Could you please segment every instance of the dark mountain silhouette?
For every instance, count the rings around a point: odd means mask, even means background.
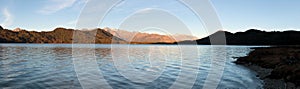
[[[78,43],[94,43],[94,42],[98,44],[109,44],[113,42],[114,43],[127,43],[126,41],[121,39],[117,37],[115,37],[111,34],[107,32],[102,29],[96,29],[85,31],[71,29],[61,28],[56,28],[54,31],[44,32],[29,31],[23,30],[17,30],[11,31],[13,30],[3,29],[1,26],[0,31],[0,43],[73,43],[71,42]],[[77,36],[75,37],[77,41],[73,41],[74,38],[73,37],[74,31]],[[90,39],[92,39],[94,38],[95,40],[90,41]]]
[[[195,40],[198,44],[210,45],[210,41],[209,37],[211,36],[215,36],[222,33],[222,32],[225,33],[226,39],[226,44],[229,45],[300,45],[300,39],[297,38],[300,38],[300,32],[298,31],[294,31],[292,30],[280,32],[281,31],[276,31],[268,32],[255,29],[251,29],[244,32],[230,33],[232,32],[223,31],[219,31],[207,37],[201,39]],[[188,44],[194,41],[183,41],[181,42],[177,42],[183,44]]]
[[[3,28],[4,27],[0,26],[0,30],[3,30]]]

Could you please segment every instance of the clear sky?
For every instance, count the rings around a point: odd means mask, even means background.
[[[225,30],[233,32],[244,31],[251,28],[255,28],[270,31],[275,31],[289,30],[293,29],[294,30],[300,29],[300,0],[211,0],[212,5],[214,6],[222,24]],[[0,25],[6,28],[13,29],[18,27],[29,30],[42,31],[47,31],[52,30],[57,27],[75,28],[77,19],[79,16],[82,9],[87,1],[88,0],[0,0]],[[187,25],[188,29],[190,29],[195,36],[202,37],[207,36],[207,34],[204,30],[201,21],[198,20],[196,15],[195,15],[186,7],[180,3],[175,0],[126,0],[122,3],[121,3],[111,10],[107,15],[103,21],[104,22],[97,27],[105,27],[118,28],[121,22],[125,20],[128,16],[138,11],[141,13],[149,13],[156,9],[160,9],[168,12],[176,17],[185,24]],[[184,31],[176,30],[171,33],[184,33]],[[145,18],[144,21],[149,21],[155,18]],[[134,31],[138,31],[138,29],[123,29],[125,30]],[[172,23],[175,30],[178,23]],[[164,17],[158,17],[154,19],[167,19]]]

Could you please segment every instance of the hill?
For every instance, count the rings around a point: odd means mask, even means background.
[[[289,31],[285,31],[279,32],[281,31],[276,31],[268,32],[255,29],[251,29],[244,32],[241,32],[233,33],[225,31],[219,31],[207,37],[201,39],[195,40],[198,44],[210,45],[210,41],[209,37],[211,36],[215,36],[221,33],[225,33],[226,39],[226,44],[229,45],[300,45],[300,39],[297,38],[300,38],[300,32],[291,30]],[[183,43],[188,44],[193,41],[182,41],[178,43]]]
[[[11,31],[13,30],[3,29],[1,26],[0,31],[0,43],[73,43],[73,37],[74,32],[76,33],[78,38],[77,37],[75,42],[74,40],[74,43],[92,43],[94,42],[98,44],[109,44],[113,42],[116,43],[127,43],[126,41],[114,36],[111,34],[107,32],[102,29],[95,29],[87,31],[83,31],[71,29],[61,28],[57,28],[53,31],[45,32],[40,32],[21,30],[17,30]],[[89,41],[89,39],[93,39],[94,37],[95,36],[95,40]],[[95,34],[95,32],[96,33],[96,37]]]

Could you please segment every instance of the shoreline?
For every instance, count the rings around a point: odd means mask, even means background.
[[[270,89],[300,89],[300,47],[292,46],[280,46],[282,47],[277,47],[257,48],[253,48],[254,50],[249,53],[248,56],[243,57],[239,57],[235,62],[236,64],[245,66],[246,67],[256,72],[258,77],[263,81],[263,88]]]

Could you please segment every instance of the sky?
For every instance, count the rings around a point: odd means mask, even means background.
[[[99,21],[99,25],[95,27],[105,28],[103,27],[117,28],[130,31],[151,32],[165,34],[163,33],[182,34],[191,34],[201,38],[207,36],[208,34],[200,18],[192,12],[190,8],[175,0],[125,0],[122,2],[117,4],[108,12],[106,14],[102,21]],[[259,29],[269,31],[296,30],[300,29],[300,0],[225,0],[210,0],[219,18],[224,30],[232,32],[245,31],[249,29]],[[5,28],[12,29],[19,27],[26,30],[43,31],[50,31],[57,27],[76,28],[77,21],[88,2],[88,0],[0,0],[0,25]],[[98,3],[107,3],[102,0],[98,0]],[[93,11],[101,11],[102,8],[97,8]],[[156,27],[163,27],[168,29],[161,29]],[[144,25],[150,27],[146,28],[143,28]],[[148,25],[153,25],[152,27]]]

